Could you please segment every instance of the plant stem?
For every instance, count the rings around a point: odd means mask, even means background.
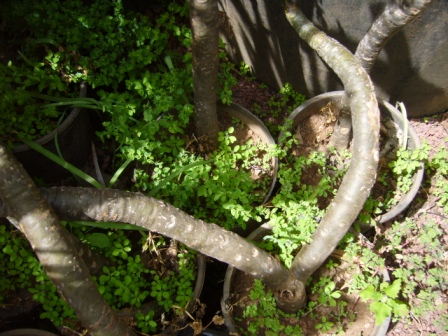
[[[74,175],[80,177],[93,186],[99,189],[105,188],[96,180],[89,175],[85,173],[62,158],[56,155],[50,151],[46,149],[34,141],[23,138],[20,138],[22,142],[31,148],[35,150],[49,159],[63,167],[69,171]]]
[[[369,74],[380,52],[384,46],[402,27],[415,20],[432,0],[403,0],[401,1],[389,1],[381,15],[377,18],[359,44],[356,51],[355,56],[360,62],[362,66]]]

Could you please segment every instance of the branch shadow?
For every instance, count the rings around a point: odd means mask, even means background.
[[[247,64],[252,65],[253,75],[270,86],[278,89],[288,82],[292,84],[296,90],[310,97],[324,92],[342,90],[342,84],[333,72],[306,43],[302,41],[286,19],[282,3],[266,0],[219,0],[221,21],[220,28],[221,36],[227,44],[227,50],[231,58],[237,63],[243,61]],[[421,17],[396,34],[385,46],[372,70],[371,77],[376,87],[378,96],[387,101],[403,101],[408,107],[408,115],[413,116],[421,116],[442,111],[448,107],[448,86],[444,74],[433,64],[447,64],[442,60],[448,56],[448,43],[444,35],[448,29],[448,23],[438,25],[443,28],[431,31],[430,18],[434,16],[443,19],[445,4],[435,2],[424,11]],[[354,53],[360,40],[376,17],[383,11],[385,4],[374,2],[362,4],[354,0],[347,0],[336,4],[325,0],[310,1],[296,0],[293,1],[316,26],[345,46]],[[370,13],[368,21],[361,15],[357,16],[356,12],[361,10],[360,6]],[[435,45],[439,53],[431,53],[431,45]]]

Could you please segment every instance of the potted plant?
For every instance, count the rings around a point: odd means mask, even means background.
[[[325,264],[316,273],[308,285],[309,289],[308,295],[313,298],[315,304],[311,304],[299,314],[283,314],[272,309],[275,300],[270,294],[266,294],[261,283],[232,267],[228,267],[225,277],[224,288],[221,304],[227,328],[230,332],[244,334],[248,332],[255,334],[262,332],[266,334],[275,333],[280,335],[309,334],[334,331],[354,334],[362,332],[377,336],[386,335],[392,316],[377,315],[376,320],[374,314],[366,307],[368,303],[356,302],[359,298],[357,294],[360,290],[352,280],[372,277],[372,271],[380,273],[368,282],[377,286],[380,282],[384,284],[390,282],[390,278],[384,263],[379,269],[371,270],[368,265],[354,265],[349,262],[356,256],[351,253],[361,251],[366,248],[360,246],[367,238],[361,237],[359,241],[355,240],[341,244],[342,249],[335,250]],[[247,238],[262,246],[266,246],[267,238],[272,235],[272,229],[267,222],[251,233]],[[391,306],[391,301],[386,303]]]
[[[26,57],[22,52],[20,61],[10,61],[6,64],[0,63],[1,81],[0,85],[3,93],[0,102],[2,110],[0,135],[2,141],[12,148],[21,162],[30,172],[34,176],[53,181],[67,175],[66,171],[33,151],[27,146],[21,143],[20,138],[32,139],[56,153],[58,147],[60,153],[67,161],[78,165],[84,162],[90,150],[90,141],[91,135],[89,117],[80,107],[68,108],[58,107],[40,98],[41,93],[55,98],[75,96],[84,97],[86,93],[86,86],[61,77],[59,73],[61,65],[56,62],[51,63],[50,59],[51,51],[40,60],[36,55],[40,55],[42,46],[29,49],[30,54]]]
[[[377,189],[381,189],[377,195],[371,196],[382,200],[380,202],[373,199],[365,204],[371,208],[375,202],[374,218],[358,218],[359,224],[365,229],[371,227],[372,220],[382,224],[394,218],[407,208],[420,188],[424,171],[423,160],[415,167],[408,165],[409,171],[399,173],[393,180],[400,179],[399,182],[391,181],[385,176],[394,176],[393,169],[398,159],[397,154],[401,148],[411,152],[420,148],[420,141],[412,126],[408,122],[404,114],[387,102],[381,101],[380,108],[382,123],[381,133],[383,138],[381,142],[380,153],[381,165],[377,183]],[[284,130],[294,135],[296,141],[300,141],[299,147],[303,147],[299,151],[308,153],[313,148],[324,151],[330,138],[343,101],[344,91],[327,93],[314,97],[293,111],[288,118],[289,122]],[[285,133],[280,136],[280,142]]]
[[[116,97],[116,92],[111,92],[103,85],[102,89],[96,92],[101,98],[101,104],[111,115],[112,120],[117,120],[125,116],[127,125],[118,122],[113,125],[107,122],[105,123],[113,129],[118,125],[124,128],[129,124],[133,124],[133,129],[137,129],[143,125],[149,124],[150,120],[164,109],[167,110],[175,103],[179,113],[178,114],[180,122],[177,126],[173,121],[172,115],[169,114],[163,115],[160,121],[160,128],[167,127],[169,136],[182,132],[181,128],[185,126],[185,118],[190,112],[191,104],[187,102],[185,106],[179,107],[181,103],[185,102],[186,93],[174,89],[173,100],[168,106],[161,106],[156,101],[153,105],[161,108],[153,114],[147,112],[150,108],[148,105],[142,106],[141,102],[141,98],[146,99],[154,98],[154,96],[149,96],[147,91],[137,89],[137,83],[142,83],[143,79],[150,77],[156,81],[166,81],[164,86],[159,85],[159,90],[164,90],[168,82],[173,89],[173,78],[188,93],[188,80],[184,81],[182,79],[189,71],[179,71],[175,68],[171,66],[170,62],[182,62],[182,58],[174,57],[166,57],[166,70],[151,76],[134,78],[135,92],[138,94],[122,94],[122,100],[118,102],[113,99]],[[261,123],[254,117],[244,111],[238,114],[244,122],[249,124],[251,132],[256,133],[261,140],[273,144],[274,142],[272,138]],[[130,105],[134,103],[140,108],[145,107],[146,109],[141,120],[129,118]],[[173,153],[182,147],[177,144],[171,148],[168,141],[158,154],[168,157],[165,150],[169,148],[169,152]],[[141,139],[147,143],[158,136],[157,131],[153,129],[148,137],[148,133],[142,134]],[[229,107],[223,107],[227,114],[235,117],[242,108],[235,107],[229,111]],[[271,180],[267,188],[269,194],[275,181],[275,172],[269,171]],[[92,86],[101,87],[100,82],[94,81],[89,77],[85,78]],[[254,194],[254,199],[262,201],[269,197],[266,195],[262,195]],[[123,154],[129,154],[131,148],[122,143]],[[39,299],[44,299],[42,289],[34,293]],[[145,163],[152,160],[148,156],[144,156],[141,161]],[[116,135],[105,132],[104,136],[111,136]],[[269,163],[275,167],[275,160],[271,160]],[[176,165],[178,162],[170,162],[168,159],[168,163]],[[155,152],[147,151],[150,156]],[[229,211],[234,211],[236,207],[232,207]],[[133,138],[130,142],[140,140]],[[159,159],[156,155],[151,157]],[[134,111],[138,114],[142,111]],[[246,221],[244,216],[242,222]],[[230,153],[230,146],[227,151]],[[69,103],[69,101],[64,101],[64,103]],[[188,66],[184,69],[189,70]],[[119,85],[120,81],[115,84]],[[166,182],[166,178],[162,180]]]
[[[316,137],[318,141],[326,142],[325,138],[331,134],[327,145],[339,151],[347,148],[350,140],[352,123],[348,103],[350,93],[346,92],[328,93],[315,97],[295,110],[288,118],[292,122],[294,134],[297,125],[311,116],[314,110],[325,115],[324,120],[320,130],[322,134]],[[360,61],[363,68],[369,73],[380,52],[389,39],[399,31],[402,27],[416,19],[421,12],[431,1],[419,3],[412,2],[403,4],[389,3],[381,14],[375,21],[358,46],[354,56]],[[396,135],[390,134],[383,134],[389,139],[383,141],[380,153],[382,162],[380,167],[390,165],[397,168],[397,164],[386,162],[395,159],[399,147],[406,149],[408,145],[411,150],[417,150],[420,145],[417,135],[408,124],[406,110],[404,106],[400,104],[402,113],[386,102],[379,102],[382,116],[382,132],[389,125],[389,131],[384,133],[401,133]],[[384,202],[393,204],[383,206],[383,209],[377,209],[376,213],[381,215],[377,218],[379,222],[383,223],[395,217],[408,206],[419,189],[423,176],[423,163],[406,167],[406,173],[413,176],[401,177],[395,195],[395,199],[385,201],[387,195],[380,196]],[[367,201],[366,207],[378,206]],[[365,218],[360,223],[369,228]],[[404,171],[401,169],[395,169],[399,174]],[[367,218],[367,222],[371,222],[371,218]],[[392,123],[398,125],[393,127]],[[386,161],[385,155],[389,157]],[[410,138],[408,143],[408,133]],[[408,179],[404,183],[403,179]],[[387,185],[387,181],[382,183]],[[404,190],[399,190],[401,186]]]
[[[315,237],[319,237],[331,223],[331,217],[335,215],[334,210],[339,208],[346,217],[348,211],[351,215],[344,219],[345,229],[331,237],[331,242],[323,236],[314,239],[315,244],[309,245],[307,249],[303,249],[297,260],[298,266],[292,266],[296,270],[303,270],[303,263],[308,261],[306,254],[316,248],[321,250],[322,244],[326,245],[325,253],[321,253],[318,259],[311,264],[306,266],[306,270],[294,278],[290,277],[290,272],[271,257],[261,250],[254,250],[253,246],[234,234],[224,231],[218,227],[198,222],[176,210],[172,213],[173,208],[154,200],[138,197],[127,198],[132,202],[137,201],[152,207],[153,211],[148,212],[151,216],[151,229],[179,240],[188,242],[189,246],[200,251],[207,251],[208,255],[224,260],[260,278],[274,291],[278,294],[277,298],[281,307],[287,311],[300,309],[299,305],[304,303],[303,294],[304,283],[309,276],[327,257],[351,225],[354,218],[352,213],[361,208],[370,188],[366,185],[366,188],[356,188],[356,193],[363,192],[356,199],[356,204],[341,204],[337,194],[335,202],[339,203],[339,207],[330,207],[331,215],[324,217],[315,233]],[[368,103],[356,104],[359,93],[355,91],[353,100],[354,104],[354,110],[361,119],[357,122],[362,122],[366,118],[372,122],[366,126],[374,128],[368,134],[362,133],[360,141],[364,147],[361,151],[360,156],[364,151],[372,153],[375,149],[378,140],[375,129],[375,111],[370,111],[369,106],[375,106],[375,98],[370,95],[372,101]],[[349,180],[372,184],[375,164],[371,161],[374,157],[369,156],[367,160],[362,158],[357,164],[361,167],[356,167],[352,173],[347,173]],[[126,220],[120,216],[116,216],[114,211],[94,207],[88,210],[90,218],[99,219],[98,215],[105,219],[104,214],[108,214],[115,220],[130,222],[141,225],[148,225],[147,216],[142,224],[139,214],[133,211],[125,214]],[[67,204],[69,198],[80,202],[80,208],[84,208],[83,201],[92,200],[88,195],[94,193],[94,190],[73,190],[74,194],[70,196],[70,189],[58,194],[57,199],[50,199],[54,207],[62,211],[58,203]],[[223,252],[230,242],[236,243],[242,249],[247,249],[248,254],[241,250],[235,256],[234,251]],[[104,206],[111,206],[115,195],[121,195],[116,191],[99,191],[109,198]],[[72,197],[79,192],[86,193],[86,198]],[[369,83],[368,77],[364,76],[360,78],[364,83]],[[178,223],[181,217],[183,223],[180,232]],[[353,89],[350,82],[346,82],[347,89]],[[5,199],[7,203],[14,201],[6,195]],[[19,209],[12,207],[13,212],[19,214]],[[198,230],[204,230],[207,234],[198,234]],[[348,192],[344,188],[341,187],[340,193]],[[113,206],[113,209],[119,209],[121,206]],[[354,127],[355,131],[359,125],[355,123]],[[215,237],[207,242],[207,237]],[[130,203],[126,208],[131,209],[132,207]],[[101,195],[98,200],[104,199]],[[140,219],[134,218],[136,214]],[[352,161],[357,161],[355,156]],[[357,66],[356,61],[352,65]]]
[[[291,20],[298,28],[300,35],[311,44],[342,78],[346,91],[352,96],[351,101],[355,146],[351,165],[328,211],[318,224],[309,244],[304,244],[288,269],[272,256],[241,237],[216,225],[204,223],[159,200],[148,198],[140,194],[111,190],[56,188],[41,191],[61,218],[75,219],[107,220],[132,223],[184,242],[190,247],[227,263],[259,279],[274,293],[278,306],[286,312],[295,312],[305,305],[305,285],[310,275],[320,267],[345,235],[361,209],[373,185],[378,158],[379,126],[379,114],[373,88],[367,75],[349,52],[334,42],[330,42],[332,48],[340,52],[328,55],[323,52],[329,41],[297,12],[292,10],[289,14]],[[25,233],[38,252],[43,252],[50,247],[63,251],[71,250],[62,234],[52,211],[48,209],[48,205],[27,179],[26,174],[19,169],[12,169],[18,175],[12,179],[0,177],[0,190],[6,206],[5,211]],[[57,284],[59,290],[75,308],[80,319],[94,334],[121,335],[132,334],[99,298],[88,279],[81,262],[75,258],[70,260],[75,266],[77,273],[67,269],[55,269],[54,265],[65,265],[63,260],[56,260],[54,255],[42,253],[40,257],[44,266]],[[5,175],[15,163],[2,148],[0,152],[0,174]],[[47,216],[39,216],[38,225],[31,214],[28,199],[33,199],[32,212]],[[93,306],[101,307],[92,317],[85,313]],[[81,303],[75,296],[82,292],[89,302]],[[70,283],[82,282],[82,286],[74,293]],[[44,231],[51,239],[39,240]],[[338,64],[339,58],[345,58],[349,64]],[[107,324],[98,325],[97,320]]]

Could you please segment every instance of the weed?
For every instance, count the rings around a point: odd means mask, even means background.
[[[324,316],[322,316],[321,319],[321,323],[316,324],[315,328],[320,331],[325,333],[325,332],[329,331],[333,328],[334,324],[333,322],[326,320],[328,319]]]
[[[8,294],[13,292],[18,289],[30,287],[34,276],[38,276],[40,278],[43,274],[42,267],[31,250],[28,242],[21,238],[21,233],[17,230],[10,230],[7,225],[0,225],[0,251],[2,256],[0,259],[0,300],[2,301],[7,299]]]
[[[322,289],[319,290],[318,301],[320,303],[323,305],[328,305],[332,307],[336,307],[336,300],[334,299],[337,299],[341,297],[341,291],[335,289],[335,284],[332,280],[327,282],[327,278],[323,277],[319,281],[318,285],[322,286],[323,290],[322,292]],[[320,284],[322,283],[320,282],[324,280],[325,280],[324,284]]]
[[[161,164],[155,167],[151,178],[143,172],[138,172],[139,176],[136,185],[143,190],[149,190],[152,196],[168,201],[177,207],[186,211],[195,217],[216,223],[228,229],[239,226],[244,228],[249,218],[261,220],[258,210],[254,205],[261,204],[264,196],[262,190],[269,190],[272,154],[268,154],[272,151],[262,145],[254,145],[251,140],[243,144],[238,144],[234,135],[234,128],[230,127],[226,132],[219,132],[219,149],[210,155],[208,159],[193,155],[187,151],[183,151],[176,161],[171,164]],[[252,178],[255,170],[258,175],[258,179]],[[157,193],[151,192],[157,188]]]
[[[260,328],[265,330],[265,335],[270,335],[272,336],[280,334],[289,335],[301,335],[302,331],[299,325],[293,327],[292,325],[286,326],[282,325],[279,320],[281,316],[288,316],[293,318],[293,315],[288,315],[277,309],[275,299],[272,292],[265,292],[264,286],[261,281],[256,279],[254,282],[254,286],[249,295],[250,300],[254,304],[247,305],[243,314],[243,318],[248,318],[250,322],[247,330],[240,330],[245,335],[251,335],[258,334]]]
[[[426,163],[426,167],[429,174],[434,176],[435,182],[434,194],[439,197],[438,204],[443,207],[445,213],[448,213],[448,155],[447,151],[445,147],[440,147],[434,157]],[[446,140],[448,141],[448,137]]]
[[[381,325],[385,319],[393,314],[396,316],[403,317],[407,316],[409,311],[406,305],[398,299],[399,293],[401,289],[401,280],[396,279],[392,284],[384,282],[379,285],[379,288],[375,288],[372,284],[359,293],[359,296],[365,300],[373,300],[369,307],[371,311],[375,314],[375,320],[377,325]]]
[[[392,254],[396,263],[391,274],[402,283],[402,295],[408,305],[410,310],[414,316],[418,318],[436,312],[441,320],[447,321],[448,317],[445,312],[447,305],[441,304],[434,305],[434,300],[439,297],[438,291],[444,291],[448,288],[447,273],[444,263],[446,263],[447,249],[441,240],[443,233],[440,227],[433,221],[427,221],[423,227],[419,225],[407,217],[402,223],[395,222],[390,229],[378,240],[381,247],[381,252],[385,254]]]
[[[249,81],[251,81],[255,79],[253,76],[249,76],[251,73],[251,67],[243,62],[244,61],[241,61],[239,69],[240,74],[245,77],[248,78]]]
[[[178,254],[177,271],[170,271],[166,274],[160,275],[154,270],[150,271],[143,261],[140,255],[135,253],[133,245],[122,231],[102,233],[88,233],[87,228],[78,226],[68,227],[85,242],[95,248],[100,250],[112,261],[114,265],[103,267],[103,274],[93,278],[106,302],[116,309],[127,307],[139,307],[151,297],[156,298],[158,304],[166,311],[170,311],[173,306],[184,307],[192,298],[195,278],[194,269],[194,254],[184,249],[180,249]],[[0,269],[7,271],[2,276],[0,283],[0,299],[3,303],[8,299],[8,295],[19,288],[27,288],[33,295],[33,300],[41,303],[43,310],[40,317],[49,319],[57,326],[62,324],[70,326],[77,320],[73,311],[67,303],[60,298],[55,287],[49,279],[35,255],[21,233],[15,230],[9,230],[6,225],[0,225],[0,246],[2,255]],[[137,318],[139,325],[144,326],[144,330],[153,330],[155,320],[153,311]],[[163,239],[156,239],[151,245],[153,250],[158,250],[165,244]]]

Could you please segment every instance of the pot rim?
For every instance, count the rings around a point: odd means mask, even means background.
[[[277,144],[267,128],[261,120],[247,109],[240,105],[235,103],[231,103],[230,105],[225,105],[219,102],[217,105],[219,113],[224,113],[236,118],[240,119],[244,124],[261,138],[268,146]],[[272,182],[270,188],[262,202],[262,204],[267,203],[270,199],[277,182],[278,162],[278,157],[272,157],[271,163],[273,168],[272,177]]]
[[[375,218],[378,223],[382,224],[396,217],[406,209],[415,197],[419,190],[423,180],[424,170],[424,162],[412,178],[413,182],[410,190],[402,196],[399,202],[385,213]],[[295,128],[300,120],[308,117],[316,110],[311,108],[318,103],[319,107],[321,104],[325,105],[329,101],[334,101],[341,100],[345,92],[343,91],[331,91],[315,96],[299,106],[288,116],[287,120],[293,120],[293,128]],[[381,114],[389,114],[388,117],[392,119],[400,128],[402,131],[403,127],[403,116],[398,109],[389,103],[383,100],[378,100],[381,112]],[[420,140],[416,132],[410,123],[408,123],[408,147],[412,149],[416,149],[420,148],[421,144]],[[279,143],[284,133],[281,133],[278,139]],[[302,112],[303,118],[298,118]],[[325,101],[325,103],[320,102]]]
[[[62,121],[60,125],[49,133],[34,141],[42,146],[53,140],[57,134],[60,134],[65,131],[70,124],[75,120],[82,108],[80,107],[74,107],[69,113],[66,118]],[[32,149],[28,145],[24,144],[19,144],[14,147],[13,152],[18,153],[27,151]],[[80,90],[79,97],[83,99],[86,95],[87,86],[83,81],[80,85]]]
[[[230,297],[231,291],[231,284],[237,272],[242,272],[237,269],[229,265],[226,272],[225,277],[223,291],[223,296],[221,302],[221,309],[223,316],[225,320],[225,324],[230,332],[238,332],[233,318],[231,314],[231,309],[228,308],[227,302]],[[262,225],[254,231],[246,238],[250,240],[259,241],[263,237],[269,233],[270,233],[272,229],[268,222]],[[389,328],[392,316],[390,316],[385,319],[381,325],[377,326],[376,324],[370,336],[385,336]],[[378,271],[382,276],[385,282],[390,282],[390,277],[386,267],[384,267]],[[361,233],[360,236],[364,237]]]

